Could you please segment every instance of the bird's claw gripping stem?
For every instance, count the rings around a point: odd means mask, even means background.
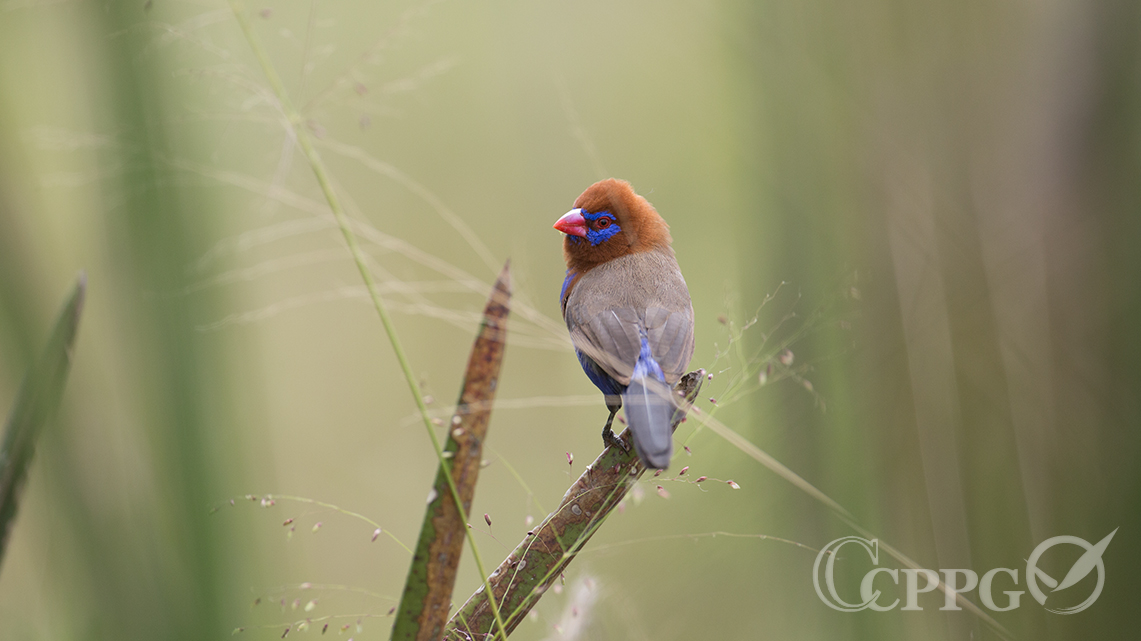
[[[602,433],[602,438],[605,445],[612,445],[619,448],[625,452],[629,452],[629,445],[607,426]]]
[[[629,446],[619,436],[615,434],[611,428],[615,415],[622,405],[607,405],[610,410],[610,414],[604,427],[602,433],[602,438],[605,446],[615,446],[625,452],[629,452]]]

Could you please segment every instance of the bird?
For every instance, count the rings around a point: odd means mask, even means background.
[[[591,184],[574,202],[574,207],[555,222],[554,228],[564,234],[563,251],[567,269],[561,292],[561,308],[578,360],[589,379],[602,391],[609,414],[601,435],[605,445],[614,445],[628,451],[628,447],[611,429],[616,412],[624,406],[635,449],[645,468],[666,469],[673,455],[671,421],[676,404],[671,390],[684,373],[694,350],[694,315],[688,288],[675,258],[669,227],[651,204],[623,180],[612,178]]]

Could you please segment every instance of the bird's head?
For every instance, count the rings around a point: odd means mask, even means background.
[[[554,224],[554,228],[566,234],[564,242],[564,255],[570,271],[579,272],[623,255],[656,249],[670,251],[671,239],[668,226],[649,202],[635,193],[628,182],[612,178],[594,183],[576,199],[573,209],[565,214]]]

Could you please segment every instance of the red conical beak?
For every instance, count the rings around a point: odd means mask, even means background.
[[[555,229],[565,234],[581,237],[585,237],[587,233],[586,222],[582,214],[582,210],[577,208],[568,212],[558,219],[553,226]]]

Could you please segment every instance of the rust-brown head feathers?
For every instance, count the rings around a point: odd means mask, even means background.
[[[592,184],[575,200],[574,209],[556,223],[556,228],[567,234],[564,243],[564,255],[570,272],[584,272],[597,265],[626,254],[657,250],[672,254],[671,239],[668,226],[648,201],[636,194],[628,182],[612,178]]]

